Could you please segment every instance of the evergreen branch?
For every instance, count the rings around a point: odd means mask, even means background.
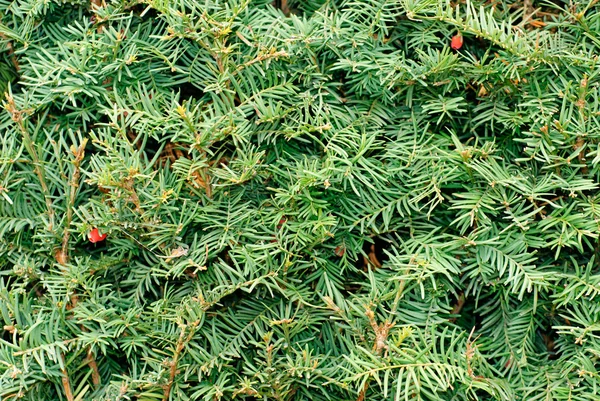
[[[72,147],[72,151],[75,157],[73,161],[74,171],[70,182],[69,183],[70,189],[69,198],[66,210],[66,219],[62,242],[62,247],[60,253],[57,253],[56,258],[60,264],[66,264],[69,258],[68,255],[68,245],[70,234],[70,228],[75,200],[79,185],[80,169],[81,160],[83,160],[85,147],[88,139],[84,139],[78,148]]]
[[[65,366],[61,369],[61,373],[62,375],[61,380],[66,398],[67,398],[67,401],[74,401],[74,398],[71,387],[70,380],[68,373]],[[63,367],[65,365],[65,361],[64,356],[61,352],[60,356],[62,363]]]
[[[162,400],[181,398],[205,401],[237,399],[309,400],[388,400],[442,401],[446,399],[588,401],[597,399],[600,306],[598,175],[600,171],[600,105],[598,63],[600,12],[597,0],[558,5],[553,2],[469,0],[465,2],[426,0],[177,0],[76,0],[0,0],[0,90],[8,89],[0,126],[0,321],[0,397],[25,401]],[[73,235],[89,232],[90,227],[101,227],[106,236],[75,242]]]
[[[86,360],[87,358],[87,363],[90,367],[92,370],[92,381],[94,385],[94,386],[98,387],[101,383],[101,378],[98,366],[95,357],[91,348],[91,346],[88,350]]]
[[[163,401],[168,401],[170,397],[171,390],[175,380],[176,375],[178,371],[178,363],[182,352],[187,343],[192,339],[195,332],[195,328],[199,325],[199,320],[190,324],[189,327],[189,332],[186,338],[186,330],[188,327],[188,325],[182,324],[180,326],[180,334],[175,347],[174,353],[169,364],[169,376],[167,384],[164,387],[164,392]]]
[[[47,184],[44,167],[40,160],[29,132],[26,126],[23,116],[27,112],[22,110],[18,110],[12,96],[8,93],[6,93],[6,100],[3,105],[10,115],[12,119],[17,125],[23,138],[23,142],[28,152],[32,159],[34,170],[38,178],[42,191],[44,197],[48,215],[48,231],[52,232],[54,229],[54,224],[55,214],[49,189]]]

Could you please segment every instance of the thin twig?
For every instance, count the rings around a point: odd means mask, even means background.
[[[1,33],[0,34],[0,39],[6,40],[7,50],[8,48],[8,54],[10,57],[16,72],[18,73],[20,69],[20,67],[18,61],[14,52],[14,49],[12,44],[10,40],[5,34]]]
[[[167,384],[164,389],[164,395],[163,400],[166,401],[169,399],[170,394],[174,381],[177,371],[177,367],[179,356],[184,347],[185,343],[184,341],[186,325],[181,325],[181,331],[172,360],[170,363],[171,364],[170,371],[169,380]]]
[[[382,266],[382,264],[378,259],[376,255],[375,244],[371,244],[370,250],[369,255],[368,253],[370,263],[375,267],[373,268],[381,268]]]
[[[359,393],[359,395],[356,401],[364,401],[366,393],[368,389],[369,385],[369,380],[367,380]]]
[[[75,168],[72,178],[69,184],[70,188],[69,200],[66,212],[66,221],[64,229],[60,258],[57,256],[57,261],[62,264],[65,264],[68,260],[68,244],[70,235],[70,231],[69,229],[72,221],[73,209],[78,188],[79,188],[80,168],[81,161],[83,160],[87,138],[85,138],[78,148],[72,147],[72,150],[75,157],[73,164]]]
[[[210,177],[208,173],[208,167],[203,167],[202,172],[196,171],[191,172],[193,179],[192,185],[197,188],[203,187],[208,198],[212,198],[212,189],[210,181]],[[185,158],[189,159],[179,147],[183,147],[183,145],[176,143],[168,143],[163,150],[164,158],[169,159],[171,163],[175,163],[178,159]],[[211,163],[209,161],[209,166]]]
[[[369,306],[365,306],[365,313],[376,336],[373,346],[373,351],[375,351],[377,355],[380,355],[382,350],[388,350],[387,339],[390,329],[396,325],[387,319],[386,319],[384,323],[378,324],[375,317],[375,314]],[[363,401],[369,386],[370,378],[365,381],[365,382],[356,401]],[[403,285],[401,285],[401,289],[398,293],[396,299],[399,300],[403,289]]]
[[[59,346],[63,345],[64,346],[77,341],[80,339],[78,338],[73,338],[61,341],[56,341],[52,343],[46,344],[24,350],[13,352],[13,356],[18,357],[16,356],[28,355],[41,350],[48,346],[54,345]]]
[[[452,315],[459,315],[464,305],[466,300],[463,292],[462,291],[459,295],[457,302],[454,306],[451,312]],[[448,320],[451,322],[455,322],[457,319],[457,317],[453,317]]]
[[[169,379],[168,383],[164,387],[164,392],[163,401],[168,401],[175,379],[175,377],[178,371],[177,368],[178,362],[182,352],[185,346],[192,338],[196,328],[200,322],[197,321],[190,324],[190,330],[186,338],[185,333],[188,325],[180,324],[181,332],[178,339],[173,357],[170,363],[170,370]]]
[[[474,325],[466,342],[466,352],[467,374],[472,378],[476,378],[478,379],[483,377],[473,375],[474,373],[471,363],[471,361],[475,355],[477,347],[475,343],[479,337],[478,335],[473,341],[471,339],[474,333],[476,327]]]
[[[88,346],[86,361],[88,365],[92,371],[92,382],[96,387],[100,385],[101,378],[96,360],[92,350],[91,346]],[[75,292],[71,297],[70,301],[70,305],[67,309],[70,310],[76,307],[79,299],[78,295]],[[80,326],[83,332],[89,332],[82,323]]]
[[[55,214],[53,208],[52,201],[45,177],[45,173],[38,155],[35,149],[33,142],[24,122],[23,116],[26,112],[16,108],[13,98],[7,92],[6,99],[5,108],[11,115],[13,121],[17,124],[22,135],[24,144],[33,161],[34,169],[40,183],[45,200],[47,210],[49,219],[48,230],[52,231],[54,227],[54,218]]]

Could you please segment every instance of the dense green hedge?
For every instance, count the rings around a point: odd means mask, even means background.
[[[4,93],[0,121],[0,400],[421,400],[600,400],[600,294],[598,178],[600,174],[600,4],[595,0],[570,1],[281,0],[0,0],[0,90]]]

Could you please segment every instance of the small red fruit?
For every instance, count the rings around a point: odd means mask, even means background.
[[[463,43],[463,37],[461,33],[459,32],[451,38],[451,48],[455,50],[459,50],[462,47]]]
[[[89,234],[88,237],[90,242],[94,243],[102,241],[107,237],[107,234],[100,234],[98,228],[93,228]]]

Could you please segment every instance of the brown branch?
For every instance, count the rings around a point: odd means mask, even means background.
[[[272,4],[275,7],[280,9],[287,18],[289,16],[291,12],[290,8],[288,4],[288,0],[274,0]]]
[[[96,387],[100,385],[101,379],[97,363],[91,349],[91,346],[88,346],[88,350],[86,358],[87,365],[92,369],[92,382]],[[75,308],[79,300],[78,296],[75,292],[70,298],[70,302],[67,306],[67,310],[71,310],[71,309]],[[88,332],[84,325],[79,325],[83,332]]]
[[[382,266],[382,264],[378,259],[376,255],[376,251],[375,246],[376,245],[372,244],[369,249],[369,252],[366,257],[363,253],[363,263],[362,267],[363,271],[368,272],[369,269],[375,270],[375,269],[383,267]]]
[[[369,387],[369,381],[367,380],[364,385],[362,389],[359,393],[359,395],[356,401],[364,401],[366,393]]]
[[[178,340],[173,358],[169,365],[171,365],[170,370],[169,380],[167,384],[164,389],[164,395],[163,400],[168,401],[177,371],[177,367],[178,361],[180,354],[183,349],[185,344],[184,340],[185,334],[185,330],[186,326],[184,324],[181,328],[181,332]]]
[[[285,51],[275,51],[275,49],[271,49],[268,53],[264,54],[260,54],[255,58],[239,66],[236,72],[240,71],[244,68],[248,67],[256,63],[261,62],[265,60],[272,59],[277,59],[281,57],[287,57],[290,55]]]
[[[90,5],[90,10],[95,13],[98,10],[103,7],[107,7],[106,6],[105,0],[91,0]],[[99,33],[99,34],[103,32],[103,25],[101,24],[97,27],[96,32]],[[92,16],[94,23],[96,20],[96,13]]]
[[[200,174],[197,170],[192,173],[194,177],[194,183],[198,186],[200,186],[204,188],[208,198],[212,198],[212,189],[208,175],[206,167],[202,169],[203,173],[204,174]],[[174,148],[175,155],[179,158],[184,158],[185,156],[183,152],[180,149]]]
[[[387,319],[384,323],[380,324],[377,323],[374,312],[370,309],[367,305],[365,308],[366,315],[372,328],[375,333],[376,337],[375,341],[373,345],[373,350],[379,355],[383,349],[389,349],[386,343],[389,331],[395,324],[388,321]]]
[[[16,72],[18,73],[20,69],[20,67],[15,54],[13,46],[11,42],[7,36],[1,33],[0,34],[0,38],[5,40],[7,41],[6,46],[7,44],[8,54],[10,57]]]
[[[585,157],[585,153],[583,149],[582,151],[579,152],[577,156],[579,163],[583,164],[582,171],[583,174],[586,175],[588,174],[588,169]],[[574,146],[574,150],[578,150],[586,145],[585,141],[584,141],[583,137],[579,136],[578,136],[576,140],[576,142]],[[586,82],[587,84],[587,79]]]
[[[377,268],[381,268],[382,266],[382,264],[378,259],[376,255],[375,246],[373,243],[370,248],[370,251],[368,255],[369,256],[369,260],[374,267]]]
[[[67,401],[74,401],[74,396],[73,396],[69,378],[65,365],[65,367],[61,369],[61,371],[63,375],[61,379]],[[61,358],[64,366],[65,363],[63,354],[61,354]]]
[[[197,188],[204,188],[206,194],[208,198],[212,198],[212,187],[210,181],[210,177],[208,173],[208,167],[202,168],[202,174],[198,171],[194,171],[190,174],[193,176],[192,184]],[[183,147],[183,145],[176,143],[167,143],[162,153],[157,162],[165,159],[169,159],[172,163],[176,162],[179,158],[187,158],[189,159],[179,147]]]
[[[197,321],[190,324],[191,328],[186,338],[185,333],[187,326],[183,324],[180,326],[181,332],[178,339],[173,357],[170,363],[170,370],[169,379],[168,383],[164,387],[164,392],[163,401],[168,401],[177,372],[178,372],[177,367],[179,359],[184,348],[186,344],[190,341],[193,336],[195,327],[197,327],[200,322],[201,321]]]
[[[141,203],[134,186],[134,177],[127,177],[120,186],[120,187],[129,192],[129,196],[128,201],[133,203],[135,206],[135,212],[142,213]]]
[[[365,313],[374,332],[376,337],[373,346],[373,351],[375,351],[377,355],[380,355],[382,350],[385,349],[387,354],[388,345],[386,344],[390,329],[396,324],[390,322],[386,319],[385,323],[378,324],[375,318],[375,314],[374,313],[369,306],[365,306]],[[358,396],[357,401],[363,401],[369,386],[369,380],[367,380],[360,391]],[[399,299],[401,293],[399,292],[396,299]]]
[[[523,3],[523,23],[527,23],[534,13],[534,8],[532,2],[532,0],[524,0]]]
[[[452,315],[458,315],[462,309],[464,305],[466,300],[463,292],[462,291],[459,295],[457,302],[454,306],[451,312]],[[453,317],[454,318],[449,319],[450,322],[455,322],[457,318]]]
[[[142,150],[142,146],[141,142],[137,137],[135,133],[132,129],[127,129],[126,134],[131,143],[136,146],[137,149],[141,151]],[[123,114],[125,118],[127,115],[127,111],[126,112],[125,110]]]
[[[67,206],[66,217],[66,221],[63,235],[61,251],[54,254],[58,262],[63,265],[68,261],[68,245],[70,234],[69,228],[72,222],[73,210],[77,191],[79,187],[80,169],[80,164],[84,157],[87,138],[82,141],[79,147],[76,148],[72,145],[71,150],[75,157],[72,162],[75,168],[73,175],[69,183],[70,187],[69,201]]]
[[[474,333],[476,327],[474,325],[466,342],[466,353],[467,373],[471,378],[476,379],[480,379],[484,378],[480,376],[475,376],[471,363],[476,351],[477,347],[475,343],[479,337],[478,335],[473,341],[471,339]]]
[[[97,363],[96,362],[95,358],[91,350],[89,347],[86,360],[88,364],[92,370],[92,381],[93,383],[96,387],[100,385],[101,381],[101,379]]]
[[[54,227],[54,219],[55,215],[49,190],[45,178],[45,173],[38,155],[36,151],[31,137],[24,123],[23,114],[27,114],[27,111],[17,109],[13,98],[6,92],[6,102],[4,103],[4,107],[11,115],[12,120],[16,123],[23,137],[23,142],[33,161],[34,169],[40,183],[45,200],[48,216],[49,217],[48,230],[52,231]]]

